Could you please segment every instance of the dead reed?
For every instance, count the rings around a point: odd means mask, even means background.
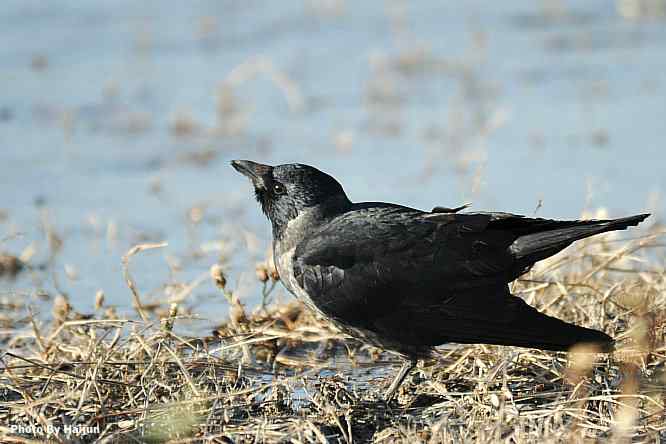
[[[65,301],[56,299],[51,321],[36,321],[17,295],[0,295],[0,432],[6,442],[205,442],[657,442],[666,439],[666,347],[663,339],[666,322],[666,280],[661,243],[665,231],[655,228],[623,242],[615,233],[581,242],[535,269],[514,284],[513,292],[546,312],[572,322],[602,329],[618,339],[620,349],[610,357],[572,350],[569,355],[513,347],[448,345],[442,348],[440,358],[421,367],[402,388],[396,401],[388,405],[378,399],[398,363],[391,356],[342,336],[295,302],[284,305],[265,304],[277,277],[264,267],[256,269],[264,303],[253,312],[244,307],[219,266],[211,268],[211,276],[230,304],[229,319],[209,337],[185,337],[173,331],[180,319],[178,301],[172,303],[167,314],[142,303],[129,271],[129,257],[143,250],[161,245],[135,246],[123,259],[125,276],[138,317],[118,319],[112,311],[84,317]]]

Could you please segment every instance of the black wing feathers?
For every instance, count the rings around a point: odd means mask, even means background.
[[[541,313],[508,293],[507,284],[537,261],[556,253],[578,239],[606,231],[625,228],[643,220],[647,215],[609,221],[558,221],[530,218],[504,213],[466,213],[446,212],[426,213],[399,206],[360,204],[349,212],[335,218],[297,247],[294,259],[294,273],[298,283],[324,313],[355,327],[370,330],[386,338],[406,344],[435,345],[447,342],[504,344],[563,351],[578,342],[593,342],[610,348],[613,340],[603,333],[569,324]]]

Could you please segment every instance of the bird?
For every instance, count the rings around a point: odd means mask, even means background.
[[[386,401],[392,400],[403,381],[420,360],[434,357],[435,347],[448,343],[505,345],[563,352],[578,344],[590,344],[600,352],[612,352],[615,340],[604,332],[575,325],[544,314],[510,293],[509,284],[527,271],[537,262],[554,255],[578,240],[602,233],[637,225],[650,215],[644,214],[606,220],[557,220],[529,217],[503,212],[467,212],[467,205],[453,208],[438,206],[431,211],[424,211],[396,204],[380,202],[352,202],[336,179],[312,166],[297,163],[272,166],[245,160],[233,160],[230,165],[251,180],[256,199],[272,225],[274,262],[281,282],[297,299],[351,337],[398,355],[404,362],[383,396]]]

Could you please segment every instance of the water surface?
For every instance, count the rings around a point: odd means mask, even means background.
[[[626,19],[611,2],[343,2],[339,1],[243,2],[221,1],[170,2],[6,0],[0,14],[0,151],[1,208],[7,213],[0,226],[1,249],[17,254],[34,244],[33,265],[46,265],[48,255],[44,223],[64,241],[53,265],[57,283],[79,311],[92,311],[97,290],[104,290],[107,303],[130,312],[130,294],[121,276],[120,257],[136,242],[168,241],[168,247],[132,258],[132,273],[146,299],[165,300],[164,283],[186,283],[204,275],[212,263],[223,259],[233,286],[250,307],[257,303],[260,288],[254,277],[255,262],[265,259],[270,230],[254,201],[248,184],[227,165],[232,158],[247,158],[269,163],[296,162],[313,164],[337,177],[353,200],[384,200],[426,209],[472,202],[475,209],[495,209],[550,217],[575,218],[585,210],[604,208],[613,216],[664,208],[664,117],[666,113],[666,28],[659,18]],[[225,315],[226,303],[212,283],[205,279],[189,297],[204,330]],[[1,284],[4,293],[34,298],[36,310],[48,314],[51,304],[33,296],[37,288],[55,294],[53,277],[37,270]],[[276,297],[289,297],[279,288]]]

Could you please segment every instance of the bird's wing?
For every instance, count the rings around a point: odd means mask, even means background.
[[[293,264],[296,281],[324,313],[345,323],[372,331],[401,343],[420,345],[434,345],[446,342],[504,344],[564,351],[577,342],[610,343],[610,338],[598,332],[573,325],[545,315],[509,293],[506,284],[534,262],[520,255],[532,247],[514,248],[517,239],[527,239],[540,253],[545,242],[558,250],[569,244],[573,236],[582,237],[626,225],[636,221],[557,221],[529,218],[506,213],[428,213],[390,208],[369,208],[336,218],[296,248]]]
[[[371,209],[337,218],[297,247],[294,256],[293,264],[296,281],[310,296],[314,303],[326,314],[361,328],[376,330],[381,322],[397,312],[418,317],[422,310],[435,310],[450,318],[462,317],[466,311],[472,319],[484,320],[484,309],[477,307],[459,294],[480,294],[478,304],[487,299],[498,299],[497,290],[506,287],[507,272],[513,265],[513,260],[507,248],[513,237],[500,231],[494,232],[485,229],[491,216],[484,214],[471,214],[440,213],[447,216],[447,220],[431,220],[422,216],[427,213],[403,211],[391,209]],[[414,342],[425,340],[415,331]],[[503,316],[494,309],[493,317]]]
[[[484,285],[489,282],[506,284],[507,271],[511,271],[515,261],[508,248],[518,236],[513,231],[506,229],[495,229],[490,226],[496,221],[511,217],[516,218],[522,217],[503,213],[426,213],[402,207],[392,206],[363,208],[336,218],[309,237],[296,248],[295,263],[303,272],[308,267],[331,267],[343,271],[356,271],[391,284],[401,283],[440,289],[455,288],[459,285]]]
[[[503,344],[563,351],[578,342],[595,342],[607,349],[613,341],[603,333],[570,324],[543,314],[508,292],[507,283],[548,252],[552,254],[579,238],[636,224],[643,216],[607,221],[558,221],[531,218],[505,213],[425,213],[403,208],[375,208],[371,207],[336,218],[296,248],[293,264],[296,282],[308,293],[315,304],[327,315],[358,328],[366,329],[399,343],[418,345],[434,345],[446,342]]]

